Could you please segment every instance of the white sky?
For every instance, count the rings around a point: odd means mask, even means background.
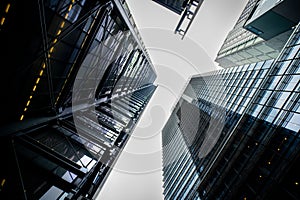
[[[162,156],[161,131],[180,95],[185,87],[188,78],[192,75],[214,70],[218,68],[213,61],[225,38],[236,22],[246,4],[247,0],[205,0],[185,38],[182,41],[180,35],[174,34],[174,30],[179,20],[179,16],[156,3],[150,0],[127,0],[127,2],[158,74],[156,82],[158,87],[142,116],[121,155],[103,187],[97,199],[106,200],[158,200],[163,199],[162,178]]]

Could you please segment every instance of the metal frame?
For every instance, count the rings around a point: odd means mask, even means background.
[[[197,14],[204,0],[189,0],[181,17],[175,29],[174,33],[177,34],[177,33],[182,36],[181,39],[184,39],[185,36]],[[184,22],[188,24],[187,25],[186,27],[183,27]],[[192,10],[195,9],[195,11]]]

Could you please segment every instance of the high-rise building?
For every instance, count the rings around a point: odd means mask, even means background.
[[[174,12],[179,15],[183,12],[187,4],[188,0],[177,0],[173,1],[163,0],[152,0],[157,3]]]
[[[167,0],[153,0],[153,1],[174,12],[179,15],[181,15],[178,23],[176,26],[175,30],[175,34],[177,33],[182,36],[181,40],[182,39],[184,38],[187,32],[191,26],[193,21],[199,10],[203,2],[203,0],[175,0],[171,1]]]
[[[153,83],[156,78],[156,73],[142,42],[131,15],[125,1],[114,0],[100,1],[71,0],[43,1],[11,1],[7,0],[0,3],[1,22],[0,27],[1,61],[6,73],[1,76],[1,89],[6,98],[1,98],[2,103],[0,141],[0,154],[2,158],[0,174],[0,199],[93,199],[100,190],[127,141],[156,87]]]
[[[262,1],[258,0],[249,0],[246,6],[234,27],[229,33],[217,55],[216,61],[220,66],[225,68],[257,62],[276,58],[283,47],[292,31],[292,27],[296,25],[300,19],[297,8],[299,7],[299,2],[292,0],[285,0],[281,1],[273,0]]]
[[[192,77],[183,94],[174,109],[162,132],[163,152],[163,175],[165,199],[300,199],[299,187],[300,177],[298,170],[300,163],[300,142],[299,138],[300,122],[300,26],[297,25],[279,54],[275,59],[269,59],[211,72]]]
[[[266,1],[258,1],[255,6],[251,13],[245,22],[244,27],[248,30],[252,32],[265,40],[271,39],[284,32],[289,30],[299,22],[300,18],[297,8],[300,6],[300,2],[296,0],[270,0]]]

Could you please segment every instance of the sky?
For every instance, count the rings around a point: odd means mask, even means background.
[[[171,11],[150,0],[127,0],[130,9],[155,68],[158,76],[155,82],[157,89],[149,102],[124,149],[107,179],[96,200],[163,200],[162,163],[162,152],[161,131],[184,89],[189,79],[192,75],[199,74],[209,71],[220,69],[214,61],[219,50],[228,33],[233,27],[246,4],[247,0],[204,0],[204,1],[191,27],[182,41],[180,34],[174,34],[174,30],[180,17]]]

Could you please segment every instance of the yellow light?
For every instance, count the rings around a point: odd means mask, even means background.
[[[47,64],[43,63],[42,68],[45,69],[46,65]]]
[[[57,103],[60,98],[61,92],[59,92],[59,94],[57,98],[56,99],[56,100],[55,104],[57,104]]]
[[[3,25],[5,20],[5,18],[3,16],[1,20],[1,25]]]
[[[27,111],[27,107],[25,107],[24,110],[25,113]]]
[[[33,90],[34,92],[36,89],[36,85],[34,85]]]
[[[54,47],[51,47],[49,52],[52,53],[54,49]]]
[[[68,11],[70,12],[72,8],[73,5],[71,5],[73,4],[69,5]]]
[[[10,4],[8,3],[5,10],[5,13],[8,13],[10,6]]]
[[[57,33],[57,35],[60,35],[61,33],[61,29],[59,29]]]
[[[27,108],[29,106],[30,102],[30,100],[28,100],[26,106]]]
[[[50,52],[49,54],[48,52],[48,58],[52,57],[51,56]]]
[[[62,21],[60,27],[61,28],[63,28],[65,25],[65,23],[66,22]]]
[[[3,179],[1,183],[2,188],[3,187],[5,183],[6,179]]]
[[[24,117],[24,116],[23,114],[20,118],[20,121],[22,121]]]
[[[31,99],[32,99],[32,95],[28,98]]]
[[[269,160],[268,164],[270,165],[271,163]]]
[[[37,85],[39,83],[40,79],[41,78],[37,78],[36,83]]]
[[[279,151],[280,151],[280,148],[276,149]]]
[[[56,44],[57,43],[57,39],[54,39],[53,44]]]
[[[246,196],[245,198],[244,196],[243,200],[247,200]]]
[[[299,183],[297,182],[295,182],[295,185],[299,185]]]
[[[66,13],[64,18],[67,19],[69,14],[70,13]]]
[[[43,74],[43,70],[41,70],[39,74],[39,76],[42,76]]]
[[[72,3],[75,3],[75,0],[72,0]]]

